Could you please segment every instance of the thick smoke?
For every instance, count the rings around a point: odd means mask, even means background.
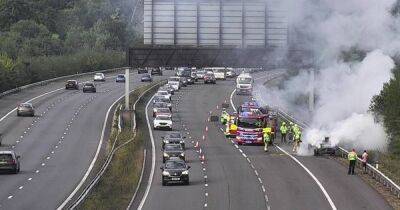
[[[308,143],[317,146],[326,136],[330,136],[332,144],[363,149],[376,149],[383,150],[387,147],[386,136],[383,127],[375,121],[373,115],[368,110],[372,97],[380,92],[383,86],[391,77],[391,73],[394,63],[391,57],[397,53],[400,45],[399,21],[389,12],[396,0],[366,0],[362,1],[356,0],[288,0],[286,5],[295,37],[291,37],[298,47],[312,53],[316,70],[314,90],[317,98],[314,111],[310,117],[307,116],[306,105],[298,106],[298,99],[308,95],[309,71],[303,71],[297,76],[286,81],[281,89],[264,89],[260,86],[255,94],[258,99],[267,103],[278,106],[293,113],[297,113],[297,117],[308,121],[312,127],[303,132],[303,141],[301,153],[305,154]],[[342,53],[355,48],[368,53],[362,61],[343,62]]]

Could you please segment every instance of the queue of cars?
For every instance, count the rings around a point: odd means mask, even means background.
[[[161,181],[163,186],[174,183],[188,185],[189,183],[189,172],[190,166],[188,166],[186,162],[185,145],[185,138],[180,131],[173,131],[173,123],[172,119],[173,115],[172,104],[172,96],[182,88],[190,84],[194,84],[195,79],[194,77],[193,82],[188,82],[186,78],[182,76],[175,76],[168,78],[168,83],[161,87],[159,89],[153,98],[153,105],[152,109],[153,115],[153,128],[159,130],[163,129],[168,130],[162,138],[161,144],[162,152],[162,159],[163,165],[159,168],[162,170],[161,177]],[[188,74],[190,77],[192,74]]]

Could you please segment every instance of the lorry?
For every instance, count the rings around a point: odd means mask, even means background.
[[[250,75],[249,73],[242,73],[237,77],[236,82],[236,94],[238,95],[242,94],[247,95],[251,95],[253,88],[253,84],[254,80],[253,79]]]

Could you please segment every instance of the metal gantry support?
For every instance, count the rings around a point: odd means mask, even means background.
[[[126,69],[125,70],[125,111],[129,111],[130,110],[129,103],[130,88],[129,83],[130,85],[130,69],[128,68]]]

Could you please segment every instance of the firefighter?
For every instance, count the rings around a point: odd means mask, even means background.
[[[301,133],[300,129],[296,123],[293,127],[294,142],[293,151],[293,152],[297,153],[298,148],[301,142]]]
[[[267,127],[263,129],[263,135],[264,147],[264,151],[267,152],[268,150],[268,145],[270,144],[270,140],[271,128]]]
[[[282,122],[281,126],[280,127],[281,139],[281,143],[286,143],[287,139],[286,141],[287,130],[288,132],[288,127],[287,127],[285,122]]]
[[[353,175],[356,173],[354,173],[356,162],[357,156],[357,152],[356,154],[355,149],[351,149],[353,150],[348,154],[349,166],[348,175]]]
[[[293,142],[294,140],[294,126],[293,122],[289,122],[288,133],[289,135],[288,136],[289,142]]]
[[[225,133],[226,137],[230,137],[231,136],[231,132],[232,130],[235,135],[237,130],[237,125],[235,123],[235,117],[233,116],[231,116],[228,122],[227,124],[226,122],[226,131]]]
[[[221,123],[224,125],[228,122],[229,114],[224,110],[226,109],[224,109],[221,114],[220,119]]]

